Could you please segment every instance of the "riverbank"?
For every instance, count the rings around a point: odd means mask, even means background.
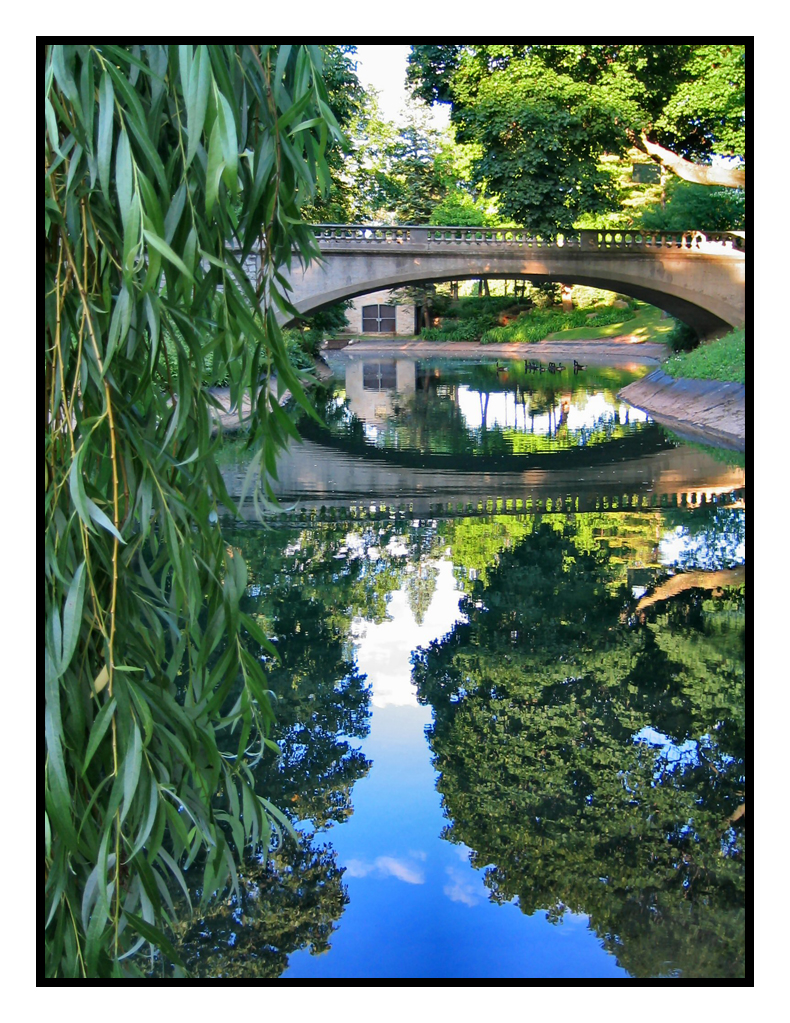
[[[741,452],[745,451],[746,418],[745,413],[745,386],[737,383],[671,377],[660,368],[641,379],[626,386],[617,396],[623,400],[649,414],[655,421],[671,430],[683,439],[698,443],[707,443]]]

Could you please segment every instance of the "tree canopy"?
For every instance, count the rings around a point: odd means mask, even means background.
[[[745,47],[741,44],[527,44],[519,45],[413,45],[407,74],[415,95],[428,102],[449,102],[458,142],[480,144],[482,153],[474,162],[473,184],[484,185],[495,195],[502,215],[538,233],[549,235],[572,229],[578,217],[617,208],[617,195],[599,162],[603,154],[624,154],[633,144],[679,175],[701,183],[744,185],[741,168],[721,170],[712,163],[713,155],[745,158]]]

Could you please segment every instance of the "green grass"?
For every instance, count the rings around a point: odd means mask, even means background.
[[[745,384],[745,328],[732,331],[724,337],[702,344],[691,352],[681,353],[670,358],[662,365],[662,369],[671,376],[678,378],[717,380]]]
[[[675,322],[671,317],[662,319],[661,310],[653,306],[640,304],[633,318],[623,321],[597,327],[589,325],[555,332],[548,335],[546,340],[566,341],[579,340],[596,340],[628,334],[642,341],[662,342],[664,336],[670,332]]]

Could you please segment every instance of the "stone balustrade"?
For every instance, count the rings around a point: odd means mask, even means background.
[[[570,234],[558,234],[551,238],[532,235],[520,228],[450,227],[418,225],[358,225],[318,224],[313,227],[322,250],[352,247],[369,248],[387,248],[398,245],[431,248],[440,246],[444,249],[492,247],[498,249],[577,249],[587,253],[634,250],[677,250],[691,252],[729,251],[745,252],[745,236],[739,232],[708,232],[694,231],[672,232],[579,230]]]

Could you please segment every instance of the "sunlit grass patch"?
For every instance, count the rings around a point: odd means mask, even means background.
[[[661,341],[663,336],[671,330],[675,322],[671,317],[662,318],[662,311],[654,306],[639,304],[635,316],[629,319],[601,326],[584,326],[555,332],[548,334],[546,340],[594,340],[620,336],[624,334],[630,335],[639,341]]]
[[[680,378],[717,380],[729,382],[745,383],[745,327],[733,331],[721,338],[704,343],[692,351],[675,355],[663,364],[662,369],[671,376]]]

